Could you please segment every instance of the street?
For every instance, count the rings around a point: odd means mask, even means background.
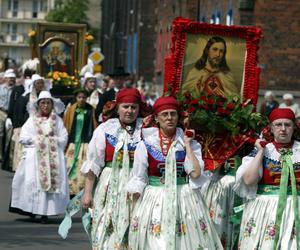
[[[70,229],[68,238],[64,240],[57,233],[59,225],[63,218],[63,215],[56,217],[49,217],[49,224],[41,224],[39,221],[39,216],[34,222],[30,221],[29,217],[13,214],[8,212],[8,208],[10,200],[11,190],[11,184],[13,176],[13,173],[0,170],[0,197],[1,201],[0,206],[0,250],[22,250],[51,250],[55,249],[56,250],[81,250],[90,249],[90,246],[88,238],[81,224],[81,219],[79,215],[73,219],[72,229]]]

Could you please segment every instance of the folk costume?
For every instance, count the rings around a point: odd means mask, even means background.
[[[245,205],[240,229],[239,244],[239,249],[282,249],[280,250],[300,249],[299,240],[300,235],[299,228],[299,197],[298,188],[299,184],[300,154],[300,142],[295,140],[285,144],[279,143],[275,141],[268,143],[265,147],[263,155],[262,166],[259,170],[259,174],[260,180],[258,185],[245,185],[243,177],[257,153],[257,149],[254,149],[248,156],[244,157],[236,175],[236,183],[234,188],[238,195],[247,199]],[[271,122],[277,119],[286,119],[295,120],[295,115],[291,110],[278,108],[272,111],[269,117]]]
[[[10,98],[14,87],[15,81],[16,76],[12,69],[7,69],[4,75],[5,80],[6,78],[6,83],[0,85],[0,160],[2,169],[10,171],[11,170],[9,164],[7,164],[8,153],[9,143],[11,139],[12,131],[11,121],[9,116],[8,115]]]
[[[83,86],[88,92],[89,93],[87,99],[87,103],[91,105],[94,108],[96,108],[100,98],[102,94],[99,90],[98,87],[98,80],[96,77],[96,76],[89,72],[86,72],[84,76],[83,82]],[[91,91],[89,91],[86,87],[86,85],[89,80],[95,81],[95,89]]]
[[[37,112],[32,113],[29,118],[23,126],[21,130],[19,142],[24,146],[21,160],[14,176],[12,184],[11,212],[27,213],[41,215],[57,215],[63,213],[69,200],[69,194],[67,178],[67,174],[65,162],[64,151],[68,136],[62,120],[56,112],[62,112],[64,105],[57,100],[51,97],[50,93],[46,91],[42,91],[39,96],[38,100],[34,103],[35,109],[38,101],[45,98],[53,100],[55,110],[52,110],[49,116],[44,116]]]
[[[208,210],[203,200],[199,189],[206,179],[203,175],[196,179],[189,178],[189,174],[193,171],[193,166],[192,162],[186,155],[183,139],[184,134],[182,129],[176,127],[176,132],[172,138],[168,138],[164,137],[158,128],[147,128],[142,130],[143,136],[143,140],[138,144],[135,152],[132,176],[127,186],[128,192],[132,194],[138,193],[141,195],[135,206],[132,216],[129,232],[129,249],[160,249],[164,250],[169,249],[222,249],[221,243],[213,225],[210,220]],[[171,97],[160,97],[154,105],[153,109],[156,114],[167,109],[173,109],[178,110],[178,105],[175,99]],[[192,140],[191,147],[203,171],[203,163],[200,144]]]
[[[138,118],[132,126],[124,124],[117,118],[112,118],[98,126],[94,133],[88,148],[87,160],[83,165],[81,169],[82,174],[87,174],[90,170],[99,179],[94,192],[93,203],[91,237],[93,249],[115,249],[115,247],[122,249],[127,247],[125,235],[129,225],[130,217],[130,204],[127,199],[127,192],[125,188],[127,184],[132,166],[133,158],[133,152],[135,151],[137,143],[141,140],[141,133],[142,119]],[[124,89],[117,93],[116,101],[118,104],[125,103],[140,103],[141,99],[138,90],[134,89]]]
[[[79,107],[77,103],[73,103],[67,110],[64,115],[64,124],[66,128],[69,135],[68,144],[66,154],[69,182],[70,195],[75,195],[80,192],[80,190],[84,188],[85,179],[83,175],[81,174],[80,169],[84,161],[86,160],[88,145],[92,137],[94,129],[97,127],[97,121],[96,123],[94,108],[90,105],[87,102],[84,107]]]
[[[21,128],[29,117],[29,112],[28,114],[27,106],[32,104],[37,101],[39,93],[36,91],[35,87],[34,82],[40,80],[46,80],[38,74],[33,74],[30,81],[28,78],[25,82],[25,90],[23,94],[17,99],[14,108],[12,118],[13,128],[13,133],[11,146],[12,158],[12,165],[14,172],[19,165],[19,160],[20,162],[23,145],[19,143],[18,144]],[[45,82],[44,90],[50,91],[52,85],[47,82]]]
[[[235,183],[235,177],[230,174],[224,175],[220,174],[220,170],[213,173],[209,172],[205,173],[209,180],[201,187],[201,192],[204,200],[209,210],[209,214],[221,241],[224,249],[230,249],[233,244],[233,225],[230,220],[230,217],[232,214],[234,203],[235,191],[234,193],[233,187]]]

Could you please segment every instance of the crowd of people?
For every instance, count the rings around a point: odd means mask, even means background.
[[[65,103],[51,95],[51,83],[32,70],[25,71],[23,84],[17,84],[14,70],[7,70],[4,75],[4,81],[0,86],[0,158],[3,169],[14,171],[11,200],[8,211],[28,216],[34,221],[38,215],[40,223],[47,223],[48,217],[65,213],[69,216],[82,209],[88,216],[88,222],[84,225],[91,239],[92,249],[275,249],[299,249],[300,236],[298,195],[300,154],[298,120],[300,114],[298,105],[293,102],[293,97],[290,93],[283,96],[284,103],[279,105],[271,91],[266,92],[260,111],[269,118],[269,138],[265,138],[263,133],[255,142],[253,151],[244,154],[235,176],[220,171],[212,172],[205,170],[201,144],[195,140],[195,130],[185,128],[181,123],[181,107],[173,96],[158,96],[156,88],[147,86],[142,76],[135,85],[122,66],[107,76],[86,71],[81,80],[82,85],[74,91],[74,100],[70,103]],[[242,198],[243,215],[238,224],[232,222],[236,194]],[[64,231],[69,229],[63,222],[58,232],[66,237]]]

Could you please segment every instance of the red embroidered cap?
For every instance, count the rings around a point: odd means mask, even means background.
[[[124,103],[138,103],[140,104],[142,100],[141,97],[140,92],[135,88],[123,88],[118,92],[116,96],[116,100],[117,104]]]
[[[291,109],[287,108],[276,108],[270,113],[269,117],[269,121],[272,122],[275,120],[280,119],[289,119],[294,121],[295,119],[295,115],[293,111]]]
[[[154,114],[156,114],[162,111],[169,109],[174,109],[178,111],[179,110],[179,106],[177,100],[173,97],[167,97],[163,96],[159,98],[158,98],[154,104],[153,107]]]

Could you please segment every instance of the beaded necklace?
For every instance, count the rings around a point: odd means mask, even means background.
[[[133,135],[135,130],[136,122],[135,122],[131,124],[126,124],[122,122],[121,121],[120,119],[119,121],[120,123],[122,128],[126,130],[129,135],[131,136]]]
[[[170,136],[165,136],[161,130],[159,128],[159,133],[160,143],[161,151],[164,156],[167,156],[169,149],[174,139],[176,133],[176,129],[175,132]]]

